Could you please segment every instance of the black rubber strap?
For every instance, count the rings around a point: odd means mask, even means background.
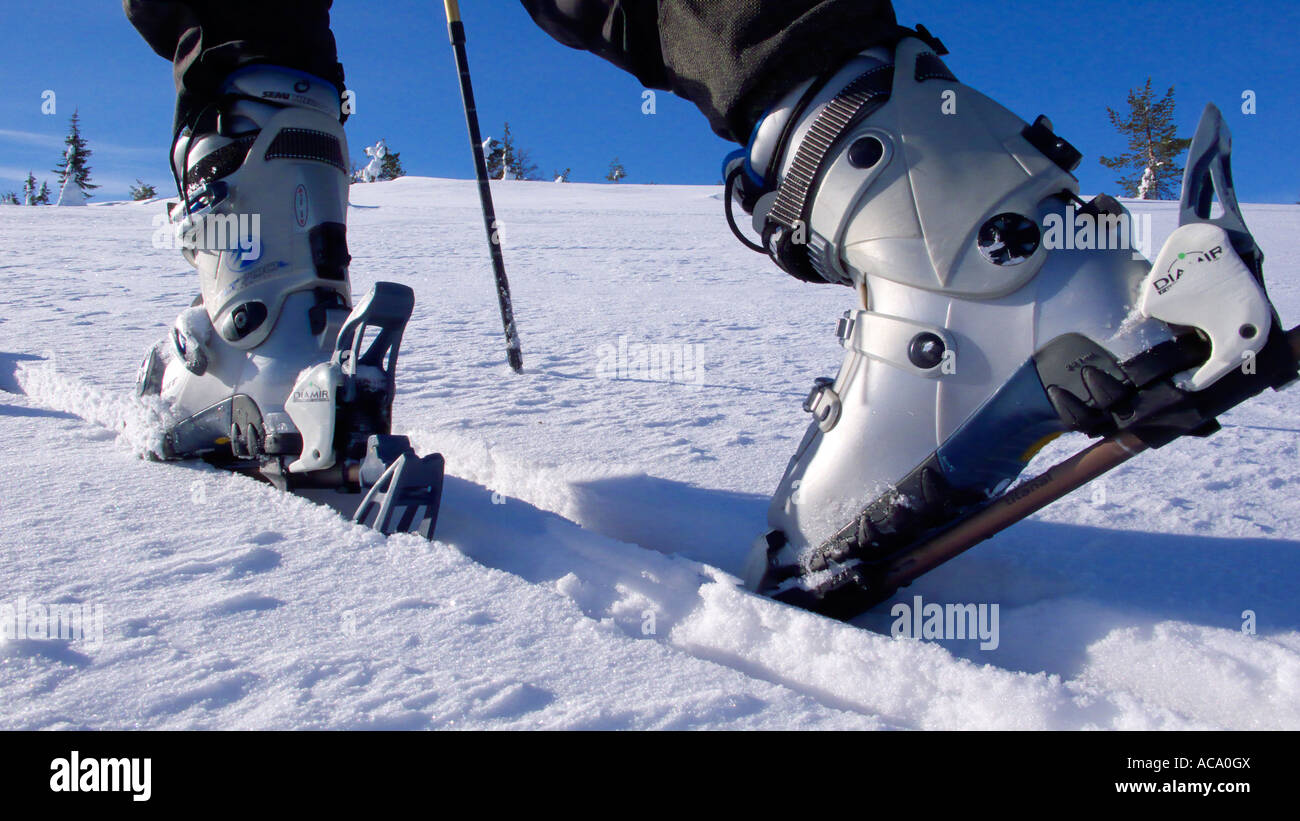
[[[798,101],[779,136],[777,144],[762,173],[763,184],[770,186],[778,178],[781,159],[784,157],[798,125],[801,121],[805,112],[831,79],[831,75],[827,74],[815,79]]]
[[[327,163],[346,174],[347,168],[339,139],[332,134],[303,128],[284,128],[275,137],[265,153],[265,159],[269,161],[279,159],[309,160]]]
[[[254,134],[238,138],[208,154],[187,168],[184,181],[186,193],[229,175],[242,166],[258,135]]]
[[[850,83],[822,110],[800,144],[789,171],[782,181],[768,219],[791,230],[805,218],[808,199],[823,164],[836,142],[874,102],[889,95],[893,85],[894,69],[892,65],[873,68]]]

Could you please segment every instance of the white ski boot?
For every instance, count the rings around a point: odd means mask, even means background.
[[[754,546],[746,583],[779,599],[843,618],[891,596],[910,550],[1001,496],[1044,443],[1068,430],[1101,436],[1125,430],[1155,448],[1181,435],[1213,433],[1214,415],[1268,387],[1279,387],[1295,377],[1295,359],[1262,287],[1259,254],[1231,195],[1226,130],[1211,106],[1190,160],[1185,190],[1184,226],[1171,238],[1153,273],[1127,211],[1110,196],[1082,203],[1072,172],[1081,157],[1042,117],[1030,125],[995,102],[958,82],[940,59],[942,44],[924,36],[862,54],[836,73],[797,88],[761,122],[749,149],[729,166],[727,207],[737,191],[763,241],[751,244],[801,280],[853,286],[861,301],[840,319],[837,333],[847,354],[836,378],[818,380],[804,406],[815,418],[780,483],[768,512],[771,531]],[[1209,220],[1210,177],[1229,212],[1220,220]]]
[[[349,285],[346,223],[349,177],[338,90],[325,80],[285,68],[257,65],[231,75],[220,94],[174,142],[172,160],[181,196],[170,215],[185,256],[199,272],[201,296],[176,322],[170,337],[151,349],[140,369],[139,393],[160,395],[170,406],[176,423],[167,431],[164,458],[201,458],[258,474],[282,488],[331,487],[354,490],[379,484],[385,528],[432,532],[442,474],[441,457],[414,458],[404,437],[390,436],[396,357],[415,298],[409,287],[382,282],[353,310]],[[392,509],[399,495],[417,503],[406,514]],[[389,467],[400,464],[400,476],[384,475]]]

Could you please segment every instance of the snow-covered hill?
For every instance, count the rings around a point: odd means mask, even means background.
[[[1270,394],[1226,417],[1222,434],[1151,453],[924,579],[897,599],[999,604],[1000,644],[990,651],[971,640],[928,642],[891,638],[888,604],[847,626],[757,598],[739,589],[734,576],[750,540],[762,530],[766,501],[807,422],[799,406],[813,377],[834,372],[840,356],[832,328],[853,297],[846,289],[801,285],[735,243],[724,225],[718,188],[503,184],[497,191],[528,369],[521,377],[507,370],[473,184],[410,178],[353,188],[350,233],[356,291],[381,278],[412,284],[419,298],[400,362],[397,425],[423,449],[447,454],[450,478],[436,544],[347,525],[327,507],[200,466],[152,464],[135,455],[150,433],[129,394],[139,356],[192,298],[196,283],[177,253],[152,246],[157,204],[109,204],[82,209],[0,208],[0,470],[0,615],[23,606],[82,605],[103,615],[103,641],[26,637],[0,641],[0,728],[161,728],[1081,728],[1300,727],[1300,393]],[[1267,254],[1270,285],[1286,320],[1300,322],[1300,207],[1248,206],[1245,213]],[[675,372],[620,372],[610,367],[646,354],[679,356]],[[1158,243],[1175,225],[1172,205],[1151,204]],[[1057,459],[1080,445],[1069,440],[1040,458]],[[1253,611],[1256,633],[1242,632],[1243,612]]]

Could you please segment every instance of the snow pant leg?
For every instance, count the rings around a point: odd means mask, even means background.
[[[314,74],[343,89],[344,78],[329,21],[330,0],[122,0],[126,16],[157,54],[173,61],[177,93],[177,126],[188,121],[190,115],[214,96],[225,78],[236,69],[252,63],[272,63]]]
[[[709,120],[714,131],[726,139],[744,143],[765,111],[801,81],[838,67],[860,51],[879,45],[889,45],[912,32],[898,25],[890,0],[619,0],[521,0],[532,18],[560,43],[591,52],[634,74],[645,87],[668,90],[693,102]]]

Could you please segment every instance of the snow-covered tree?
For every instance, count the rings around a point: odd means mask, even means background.
[[[75,110],[71,118],[70,131],[65,140],[65,148],[63,162],[52,171],[57,175],[61,191],[60,204],[71,204],[72,196],[64,197],[69,179],[79,190],[81,204],[91,196],[90,191],[101,186],[90,183],[90,168],[86,162],[92,154],[80,132],[78,114]]]
[[[500,141],[493,137],[488,137],[484,142],[482,147],[487,169],[488,179],[502,179],[502,159],[505,152]]]
[[[400,152],[392,151],[390,148],[382,159],[379,180],[393,180],[406,175],[400,161]]]
[[[554,174],[554,182],[561,183],[566,183],[570,182],[571,168],[566,168],[562,171],[556,171]]]
[[[1099,158],[1102,165],[1115,170],[1132,172],[1117,181],[1125,195],[1142,199],[1172,199],[1178,196],[1183,170],[1175,160],[1190,146],[1190,140],[1176,137],[1174,89],[1172,85],[1161,99],[1155,100],[1150,77],[1142,88],[1129,90],[1128,98],[1129,112],[1125,115],[1107,107],[1109,122],[1128,139],[1128,152],[1116,156]]]
[[[367,164],[353,172],[352,176],[353,182],[369,183],[396,179],[406,175],[400,160],[400,153],[394,151],[388,147],[385,139],[381,139],[374,145],[364,149],[364,153],[369,160]]]
[[[76,174],[70,171],[64,177],[60,187],[58,198],[55,205],[60,206],[85,206],[89,194],[76,183]],[[70,164],[74,150],[72,146],[68,146],[65,154],[66,162]]]
[[[47,181],[42,181],[41,187],[36,198],[36,204],[41,205],[49,205],[50,203],[51,191]]]
[[[617,183],[627,178],[628,174],[620,160],[616,157],[611,163],[605,180],[613,183]]]
[[[484,152],[487,163],[489,179],[537,180],[538,167],[531,161],[530,152],[519,147],[516,142],[508,122],[503,127],[502,139],[489,138],[485,143]]]
[[[8,192],[0,196],[0,204],[16,205],[20,204],[17,194],[12,192]]]
[[[38,191],[34,175],[29,170],[29,176],[25,181],[23,187],[23,204],[32,206],[37,204]]]
[[[364,153],[368,160],[366,165],[354,171],[352,177],[354,182],[372,183],[380,179],[383,161],[387,154],[387,147],[384,139],[380,139],[375,145],[364,148]]]
[[[156,188],[150,184],[142,181],[137,177],[135,185],[130,187],[129,192],[132,199],[136,201],[140,201],[150,199],[157,196]]]

